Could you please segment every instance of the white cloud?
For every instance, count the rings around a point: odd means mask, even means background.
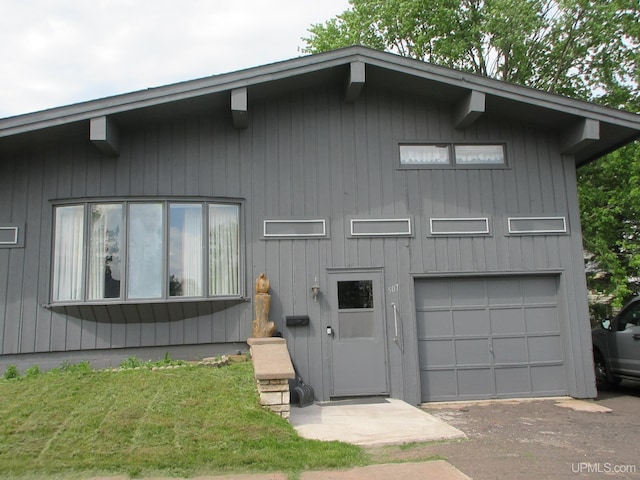
[[[31,0],[1,0],[0,6],[0,118],[117,94],[265,64],[298,56],[309,25],[327,20],[348,8],[348,0],[281,0],[268,2],[263,0]]]

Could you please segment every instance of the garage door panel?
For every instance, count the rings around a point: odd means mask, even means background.
[[[417,309],[450,307],[451,304],[449,288],[449,281],[423,281],[416,284],[416,292],[415,296],[416,306]]]
[[[525,303],[531,304],[540,303],[556,303],[557,301],[556,288],[557,290],[555,279],[551,279],[547,277],[533,277],[521,279],[523,295]]]
[[[487,284],[488,303],[491,305],[507,305],[522,304],[522,295],[520,282],[509,279],[495,279],[495,280]]]
[[[433,400],[446,400],[455,398],[458,396],[456,371],[452,369],[450,370],[442,370],[422,371],[420,375],[423,395]]]
[[[489,365],[492,360],[489,348],[488,339],[455,339],[455,353],[456,365],[461,366]]]
[[[566,387],[564,377],[564,369],[562,365],[549,365],[547,366],[532,366],[530,370],[531,374],[532,388],[534,392],[536,392],[551,395],[566,393]]]
[[[480,279],[461,279],[451,283],[451,302],[454,307],[485,305],[486,303],[486,298],[484,281]]]
[[[488,312],[484,309],[467,309],[463,310],[452,310],[453,324],[453,331],[456,336],[464,336],[468,335],[481,336],[488,336],[490,333],[490,322]]]
[[[447,366],[451,367],[455,365],[454,345],[452,339],[447,339],[443,340],[432,340],[419,342],[419,356],[422,366],[436,367]]]
[[[529,360],[527,353],[527,343],[525,338],[519,337],[514,337],[512,338],[493,338],[491,342],[493,349],[493,356],[494,364],[500,364],[527,363]]]
[[[525,395],[532,391],[529,376],[529,367],[513,367],[511,368],[495,368],[495,374],[496,390],[497,396],[510,396]]]
[[[493,388],[492,373],[491,369],[488,368],[484,369],[462,369],[458,370],[458,389],[460,397],[490,397],[493,393]]]
[[[527,339],[531,362],[562,362],[563,360],[561,340],[559,336],[543,336],[539,337],[530,337]]]
[[[524,311],[521,306],[516,308],[490,308],[489,311],[491,332],[499,332],[502,334],[524,334],[526,331]]]
[[[416,318],[418,333],[418,337],[422,338],[430,336],[453,336],[453,329],[450,309],[445,311],[417,311]]]
[[[531,334],[540,333],[544,333],[559,332],[559,325],[557,307],[553,306],[549,306],[547,307],[532,307],[525,310],[526,331]]]

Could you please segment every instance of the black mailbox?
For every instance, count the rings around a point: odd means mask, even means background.
[[[308,326],[309,324],[309,316],[307,315],[299,315],[297,316],[286,316],[286,326],[290,327],[303,326]]]

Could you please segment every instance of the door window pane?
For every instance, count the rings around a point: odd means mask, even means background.
[[[89,262],[89,275],[88,298],[92,300],[120,297],[121,274],[122,268],[121,262],[122,204],[106,204],[104,205],[91,205],[90,213]]]
[[[209,205],[209,295],[239,295],[239,207],[235,205]]]
[[[169,296],[202,296],[202,205],[196,204],[170,204],[169,270]]]
[[[373,308],[373,295],[372,280],[358,280],[354,281],[338,281],[338,309],[369,309]]]
[[[57,207],[55,211],[54,263],[53,274],[53,300],[61,301],[66,300],[82,300],[84,238],[84,205],[69,206]]]
[[[163,279],[163,258],[162,253],[163,249],[162,204],[158,203],[130,204],[128,255],[128,298],[158,298],[162,296]]]

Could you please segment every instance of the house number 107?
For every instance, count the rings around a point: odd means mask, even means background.
[[[397,283],[393,285],[388,287],[388,294],[390,294],[398,292],[399,288],[399,283],[398,285]]]

